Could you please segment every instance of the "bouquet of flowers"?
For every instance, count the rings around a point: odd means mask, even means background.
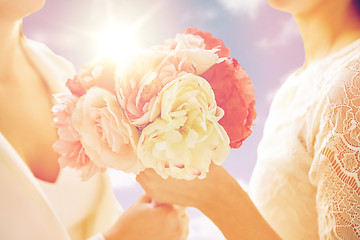
[[[196,177],[204,179],[211,163],[222,164],[231,148],[238,148],[251,133],[251,126],[256,116],[255,107],[255,96],[252,83],[245,71],[234,58],[229,57],[229,49],[225,47],[223,41],[197,29],[186,29],[183,34],[178,34],[175,38],[166,40],[164,44],[139,52],[125,64],[120,65],[114,61],[106,59],[81,67],[80,73],[67,81],[66,85],[70,92],[54,95],[57,103],[53,108],[54,121],[59,137],[53,148],[60,154],[59,162],[62,167],[68,166],[81,170],[81,179],[87,179],[99,171],[109,168],[119,169],[125,172],[137,174],[147,168],[151,168],[164,178],[171,177],[190,180]]]

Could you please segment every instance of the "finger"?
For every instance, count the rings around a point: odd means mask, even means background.
[[[172,218],[176,216],[176,210],[174,210],[173,206],[170,204],[153,204],[152,207],[153,205],[153,210],[157,212],[157,213],[161,215],[164,214],[171,217]]]
[[[141,172],[136,176],[136,180],[141,184],[141,182],[146,182],[146,180],[153,176],[153,174],[157,175],[156,172],[152,169],[145,169],[145,170]]]
[[[176,209],[180,212],[187,212],[187,207],[174,204],[174,208]]]
[[[151,197],[146,194],[142,194],[136,201],[138,203],[152,203],[152,201]]]
[[[153,201],[154,207],[159,207],[166,208],[170,210],[174,209],[174,206],[171,204],[164,203],[160,203],[155,201]]]
[[[136,178],[137,181],[141,186],[147,195],[150,197],[151,194],[149,194],[150,192],[149,193],[149,188],[148,184],[149,182],[143,179],[143,177],[138,175]]]
[[[176,209],[178,216],[179,216],[186,221],[187,219],[187,221],[189,220],[189,216],[187,210],[187,208],[185,207],[180,207],[176,205],[174,205],[174,209]]]
[[[145,169],[142,173],[142,176],[147,178],[160,177],[156,172],[154,169],[147,168],[149,169]]]
[[[148,194],[149,192],[149,187],[154,185],[163,183],[164,181],[164,179],[157,174],[153,169],[146,169],[146,170],[140,173],[136,176],[136,180],[142,187]]]
[[[143,172],[139,173],[136,177],[136,181],[140,184],[141,184],[141,186],[144,181],[144,173]]]

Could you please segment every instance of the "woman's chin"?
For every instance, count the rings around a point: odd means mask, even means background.
[[[0,13],[0,18],[4,18],[8,19],[17,20],[21,19],[35,12],[36,12],[42,8],[45,2],[45,0],[0,0],[0,6],[1,4]]]

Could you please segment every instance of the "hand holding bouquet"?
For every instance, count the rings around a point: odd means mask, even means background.
[[[80,74],[68,80],[67,86],[71,93],[56,95],[57,103],[53,108],[55,125],[58,130],[59,140],[54,144],[54,148],[60,155],[59,162],[62,167],[68,166],[80,169],[84,180],[99,172],[109,167],[136,174],[147,168],[153,168],[160,176],[191,180],[196,177],[204,179],[211,163],[222,164],[229,152],[230,148],[238,148],[251,133],[251,127],[256,114],[254,107],[255,103],[255,96],[252,83],[245,71],[234,58],[229,58],[229,49],[225,47],[222,40],[214,38],[210,33],[204,33],[197,29],[188,29],[182,34],[178,34],[175,39],[166,40],[164,45],[158,46],[142,51],[129,60],[128,64],[120,65],[110,60],[103,60],[81,68]]]

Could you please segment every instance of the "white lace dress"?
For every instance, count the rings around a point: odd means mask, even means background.
[[[310,65],[305,69],[301,69],[291,75],[279,90],[273,101],[264,131],[264,136],[258,148],[258,161],[251,179],[249,194],[264,217],[283,239],[360,239],[360,39],[359,39],[338,52]]]

